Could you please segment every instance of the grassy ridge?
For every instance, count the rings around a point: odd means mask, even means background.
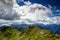
[[[0,40],[60,40],[60,35],[51,33],[49,30],[39,29],[38,27],[32,26],[34,27],[30,27],[23,30],[17,30],[13,28],[7,27],[6,27],[2,29],[0,29]]]

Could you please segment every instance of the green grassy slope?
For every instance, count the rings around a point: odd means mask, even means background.
[[[60,40],[60,35],[51,33],[49,30],[40,29],[37,27],[30,27],[23,30],[17,30],[13,28],[7,27],[3,29],[0,29],[0,40]]]

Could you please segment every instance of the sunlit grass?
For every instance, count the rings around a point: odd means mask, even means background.
[[[60,40],[60,35],[51,33],[49,30],[40,29],[40,28],[33,26],[34,27],[30,27],[23,30],[18,30],[13,28],[7,27],[3,29],[0,29],[0,40]]]

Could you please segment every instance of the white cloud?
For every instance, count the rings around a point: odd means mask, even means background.
[[[24,3],[24,4],[29,6],[30,4],[31,6],[31,2],[29,1],[25,2]]]
[[[60,22],[60,17],[56,17],[50,18],[47,16],[51,13],[52,13],[51,9],[46,7],[41,4],[36,4],[38,3],[31,4],[31,2],[27,1],[29,2],[23,2],[26,4],[23,6],[19,6],[16,2],[16,0],[11,0],[7,2],[9,3],[7,3],[3,0],[1,0],[0,3],[1,4],[0,7],[0,22],[1,20],[0,24],[8,24],[6,23],[11,24],[23,24],[21,23],[30,24],[40,23],[45,24],[55,24],[59,23],[60,24],[59,20]],[[58,18],[58,19],[57,20],[57,18]]]
[[[60,10],[56,10],[56,12],[60,12]]]
[[[59,24],[60,24],[60,17],[58,16],[54,16],[56,17],[50,18],[52,19],[54,23]]]
[[[52,6],[48,4],[48,6],[51,10],[53,7]]]

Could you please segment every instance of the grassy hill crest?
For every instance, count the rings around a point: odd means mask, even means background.
[[[41,29],[35,26],[32,26],[23,30],[18,30],[14,28],[8,27],[7,27],[0,29],[0,40],[60,40],[60,35],[51,33],[50,30]]]

